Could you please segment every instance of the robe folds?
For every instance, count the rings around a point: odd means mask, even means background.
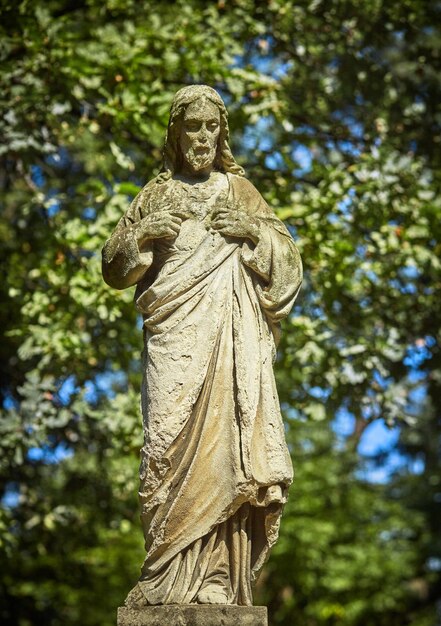
[[[163,240],[147,242],[140,250],[135,238],[136,223],[151,212],[178,206],[186,213],[186,195],[180,193],[179,181],[151,181],[139,194],[103,249],[103,271],[106,282],[119,289],[137,283],[135,302],[144,319],[144,336],[142,404],[145,440],[141,453],[140,486],[141,514],[147,553],[136,592],[147,604],[196,603],[200,590],[213,585],[226,590],[228,604],[252,604],[251,586],[277,537],[281,512],[292,477],[292,466],[285,438],[273,371],[279,321],[289,313],[301,285],[301,260],[290,234],[247,179],[227,173],[227,192],[220,193],[214,205],[247,212],[259,221],[260,234],[258,243],[225,236],[211,228],[210,213],[201,220],[188,211],[175,242]]]

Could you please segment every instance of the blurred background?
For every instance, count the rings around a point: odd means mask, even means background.
[[[436,626],[441,624],[441,481],[440,410],[441,406],[440,299],[441,273],[441,3],[436,0],[241,0],[153,2],[144,0],[3,0],[1,4],[0,233],[1,418],[0,425],[0,623],[9,626],[101,626],[115,624],[116,610],[137,578],[144,555],[137,499],[138,452],[142,439],[139,407],[141,333],[130,290],[120,293],[105,286],[100,273],[100,248],[140,187],[159,172],[169,107],[175,91],[188,83],[206,83],[218,89],[229,107],[233,151],[254,184],[292,232],[305,262],[305,284],[292,315],[285,323],[277,364],[277,380],[296,477],[282,522],[281,536],[257,586],[256,603],[268,604],[272,626]]]

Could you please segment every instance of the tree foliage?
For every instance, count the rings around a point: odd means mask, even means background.
[[[305,264],[305,286],[293,315],[285,324],[277,366],[278,384],[297,476],[282,524],[281,538],[259,584],[258,597],[269,605],[273,624],[305,623],[309,626],[432,626],[441,620],[440,453],[441,354],[440,350],[441,222],[441,44],[439,3],[419,0],[308,0],[154,1],[115,0],[3,0],[1,11],[1,182],[0,251],[4,278],[0,285],[1,355],[0,495],[1,620],[6,624],[82,624],[89,626],[114,622],[115,609],[137,576],[143,552],[136,499],[137,467],[141,433],[138,404],[141,338],[130,292],[115,292],[102,283],[99,250],[132,197],[158,171],[169,106],[175,90],[188,83],[205,82],[220,90],[229,107],[233,149],[253,182],[296,236]],[[382,421],[399,427],[400,468],[382,485],[368,480],[373,461],[363,457],[360,447],[371,426]],[[351,428],[342,435],[338,416],[347,415]],[[381,467],[388,459],[387,450],[374,461]]]

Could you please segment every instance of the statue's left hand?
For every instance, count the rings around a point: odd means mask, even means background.
[[[214,213],[212,219],[212,225],[213,229],[225,235],[244,239],[247,238],[257,244],[259,237],[259,220],[242,211],[223,208],[219,208]]]

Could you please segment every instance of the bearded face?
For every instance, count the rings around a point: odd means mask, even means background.
[[[205,97],[202,97],[191,103],[187,108],[184,115],[180,136],[180,145],[185,165],[190,172],[197,173],[212,168],[216,156],[217,144],[220,131],[220,113],[218,107]]]

